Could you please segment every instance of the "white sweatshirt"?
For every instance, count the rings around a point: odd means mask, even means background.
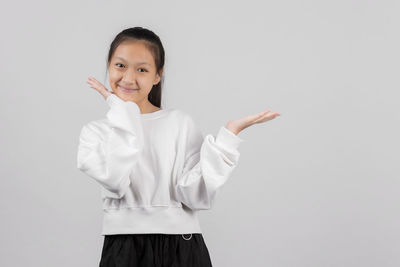
[[[102,235],[148,233],[183,234],[202,233],[197,216],[197,211],[211,208],[217,193],[223,186],[238,163],[239,156],[238,147],[243,140],[222,125],[216,137],[210,134],[204,137],[190,115],[178,109],[163,109],[150,113],[141,114],[136,102],[125,101],[112,93],[106,100],[110,108],[104,119],[94,120],[83,126],[80,134],[77,158],[77,167],[100,185],[104,211]]]

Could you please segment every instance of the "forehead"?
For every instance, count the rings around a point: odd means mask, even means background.
[[[146,46],[143,42],[139,41],[126,41],[122,43],[116,48],[116,49],[113,55],[113,60],[118,60],[125,61],[130,64],[143,64],[147,63],[149,65],[153,65],[155,64],[153,56],[149,49]]]

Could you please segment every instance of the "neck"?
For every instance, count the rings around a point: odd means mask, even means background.
[[[148,101],[148,99],[144,99],[142,102],[138,103],[137,104],[142,114],[149,113],[162,109],[156,106],[155,106]]]

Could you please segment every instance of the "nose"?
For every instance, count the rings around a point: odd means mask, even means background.
[[[128,86],[132,85],[136,83],[136,75],[135,70],[131,68],[126,68],[128,69],[124,72],[122,81],[124,82],[122,83]]]

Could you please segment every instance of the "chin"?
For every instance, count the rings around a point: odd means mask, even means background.
[[[122,93],[117,94],[119,97],[125,101],[137,102],[136,101],[136,100],[134,96],[124,93],[120,92]]]

